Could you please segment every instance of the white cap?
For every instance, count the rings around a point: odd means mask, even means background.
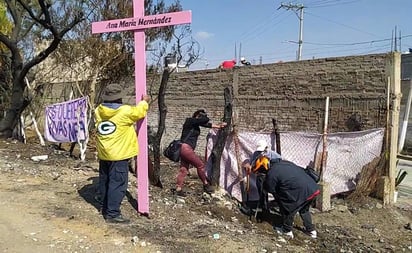
[[[265,140],[259,140],[257,146],[256,151],[263,151],[267,148],[269,147],[269,146]]]
[[[245,57],[241,57],[241,59],[239,60],[244,61],[245,59]]]

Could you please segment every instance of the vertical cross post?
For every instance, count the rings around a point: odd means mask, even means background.
[[[92,34],[109,32],[130,31],[134,31],[134,48],[135,52],[134,56],[135,64],[135,77],[136,103],[141,100],[142,95],[146,94],[146,57],[145,53],[146,49],[145,42],[145,29],[157,27],[191,23],[191,11],[173,12],[148,16],[144,16],[144,0],[133,0],[133,11],[134,17],[130,18],[111,20],[92,23]],[[137,124],[138,140],[140,150],[137,161],[137,188],[138,212],[144,215],[149,215],[149,199],[148,160],[147,122],[146,118]]]

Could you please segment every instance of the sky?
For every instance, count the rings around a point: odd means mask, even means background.
[[[216,68],[224,60],[238,59],[243,56],[252,64],[284,62],[297,60],[299,33],[299,12],[293,9],[287,9],[288,5],[303,5],[303,39],[301,60],[339,56],[360,55],[389,52],[395,49],[395,41],[391,38],[397,37],[396,46],[398,51],[407,52],[408,48],[412,48],[412,0],[293,0],[284,2],[275,0],[179,0],[184,10],[190,10],[192,14],[192,21],[191,25],[193,37],[199,42],[203,53],[201,59],[189,68],[191,70]]]

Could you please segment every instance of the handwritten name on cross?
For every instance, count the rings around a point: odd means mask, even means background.
[[[191,23],[191,11],[174,12],[148,16],[144,16],[144,0],[133,0],[134,17],[130,18],[111,20],[92,23],[92,34],[111,32],[130,31],[134,31],[135,63],[135,78],[136,104],[143,95],[146,94],[146,66],[145,43],[145,38],[144,29],[174,25]],[[138,134],[139,152],[137,162],[138,174],[137,172],[138,204],[138,213],[149,215],[149,185],[148,174],[147,119],[142,120],[144,121],[140,121],[137,127]]]

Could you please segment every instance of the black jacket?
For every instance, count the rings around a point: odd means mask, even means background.
[[[289,213],[293,212],[312,196],[315,192],[319,190],[319,187],[315,181],[308,175],[306,173],[303,168],[289,161],[279,160],[271,163],[271,168],[268,173],[265,183],[266,190],[275,196],[275,198],[282,207]]]
[[[184,122],[181,136],[181,140],[190,145],[193,149],[193,150],[196,148],[198,137],[200,134],[200,126],[208,128],[212,128],[212,123],[208,122],[211,120],[206,116],[202,116],[197,118],[190,117],[192,118],[186,118],[185,122]]]

